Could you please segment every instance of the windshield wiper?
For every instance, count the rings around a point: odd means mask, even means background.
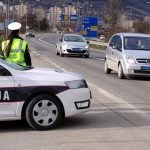
[[[32,66],[26,66],[26,68],[25,66],[23,70],[29,70],[35,68]]]

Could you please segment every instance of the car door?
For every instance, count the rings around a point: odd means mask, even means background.
[[[113,55],[114,69],[116,71],[118,71],[118,63],[120,60],[122,53],[122,40],[120,36],[118,35],[117,35],[115,40],[114,49]]]
[[[10,117],[15,116],[16,108],[16,103],[12,101],[13,99],[14,94],[15,96],[15,90],[13,77],[9,71],[4,67],[0,65],[0,119],[7,117]]]
[[[115,47],[117,35],[113,36],[109,43],[109,45],[106,51],[107,60],[108,66],[109,68],[114,70],[115,66],[114,58],[115,56]]]

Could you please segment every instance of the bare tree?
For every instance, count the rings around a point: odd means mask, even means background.
[[[144,20],[140,19],[142,20],[136,21],[134,22],[133,26],[136,32],[143,33],[150,33],[150,22],[145,20]]]
[[[107,30],[107,34],[108,38],[118,30],[118,22],[121,16],[121,0],[107,0],[106,4],[101,14],[102,22],[103,22],[103,26],[105,30],[106,32]]]

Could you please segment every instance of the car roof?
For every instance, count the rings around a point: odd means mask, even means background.
[[[150,37],[150,35],[149,34],[139,33],[129,33],[126,32],[122,33],[118,33],[114,35],[119,35],[124,37],[125,36],[129,36],[134,37],[132,36],[137,37]]]
[[[64,36],[81,36],[83,35],[75,34],[64,34]]]

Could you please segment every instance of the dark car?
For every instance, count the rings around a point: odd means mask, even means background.
[[[28,30],[26,33],[26,37],[33,37],[34,39],[35,35],[35,34],[33,30]]]

